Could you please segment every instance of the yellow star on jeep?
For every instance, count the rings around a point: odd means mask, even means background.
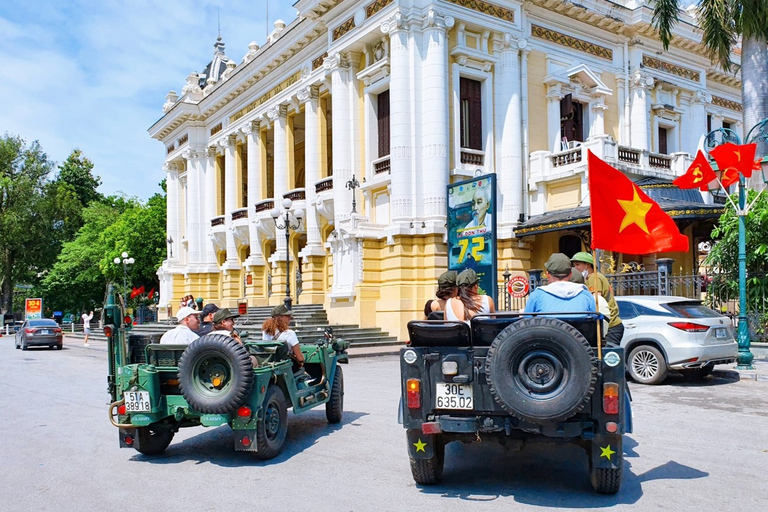
[[[616,453],[615,451],[611,450],[611,446],[609,444],[608,446],[599,448],[601,449],[601,453],[600,457],[606,457],[610,462],[611,456],[611,455]]]
[[[413,443],[416,448],[416,452],[420,452],[419,451],[427,453],[425,452],[425,448],[427,444],[427,443],[422,442],[420,438],[418,441],[419,442]]]
[[[627,200],[617,200],[622,209],[626,212],[619,229],[620,233],[631,224],[635,224],[646,233],[649,233],[646,222],[646,216],[653,204],[643,202],[638,193],[637,189],[633,184],[633,198],[631,201]]]

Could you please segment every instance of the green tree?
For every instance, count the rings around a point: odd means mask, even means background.
[[[88,206],[92,201],[100,200],[104,197],[96,190],[101,184],[101,177],[93,175],[94,164],[82,154],[81,150],[75,148],[69,156],[66,161],[59,166],[59,172],[57,181],[70,185],[74,191],[81,205],[84,207]]]

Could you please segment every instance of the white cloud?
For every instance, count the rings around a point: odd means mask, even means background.
[[[202,70],[212,57],[217,34],[217,16],[221,17],[221,33],[229,57],[239,62],[248,50],[249,41],[263,43],[266,36],[265,1],[138,1],[73,1],[42,0],[35,2],[3,2],[0,6],[0,95],[4,102],[0,113],[0,132],[19,135],[29,141],[38,140],[51,159],[61,163],[77,147],[95,163],[95,171],[103,180],[101,191],[109,195],[121,191],[144,200],[161,190],[157,185],[163,178],[164,146],[147,135],[147,129],[163,115],[162,107],[168,90],[180,91],[189,72]],[[296,17],[292,2],[270,0],[270,21],[280,18],[289,23]]]

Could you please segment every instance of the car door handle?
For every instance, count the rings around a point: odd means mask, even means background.
[[[636,328],[637,326],[637,324],[631,323],[624,323],[624,326],[627,328]]]

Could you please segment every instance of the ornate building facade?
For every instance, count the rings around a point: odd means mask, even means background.
[[[671,49],[664,53],[650,25],[652,12],[641,0],[585,0],[579,4],[550,0],[299,0],[294,4],[300,15],[288,25],[279,21],[263,47],[253,42],[240,62],[228,57],[221,39],[215,43],[214,58],[202,72],[190,74],[180,94],[169,92],[162,116],[148,132],[165,145],[168,204],[168,257],[160,269],[160,310],[168,313],[188,293],[227,306],[277,304],[284,299],[287,279],[295,302],[324,304],[331,322],[378,326],[405,339],[405,322],[419,316],[424,302],[434,294],[437,276],[446,269],[446,186],[451,183],[490,172],[497,174],[497,228],[499,268],[518,273],[540,266],[568,233],[567,223],[558,230],[525,229],[537,216],[587,205],[586,152],[588,148],[636,180],[644,178],[673,179],[684,172],[706,131],[722,126],[741,131],[740,80],[711,65],[691,17],[680,25]],[[290,198],[288,236],[272,218]],[[691,253],[697,250],[692,226],[682,225],[691,239]],[[669,255],[691,268],[693,256]]]

